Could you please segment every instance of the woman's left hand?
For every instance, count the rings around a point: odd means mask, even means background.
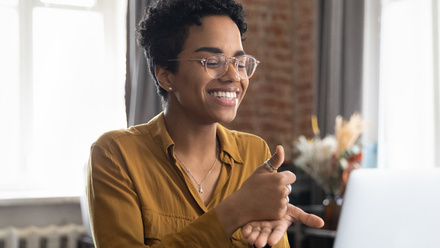
[[[320,228],[324,225],[324,221],[319,217],[315,215],[306,213],[301,209],[288,203],[288,207],[286,215],[282,219],[278,220],[266,221],[257,221],[251,222],[242,227],[242,234],[249,242],[257,247],[263,247],[267,244],[272,246],[279,242],[283,236],[287,229],[293,222],[298,221],[308,226],[316,228]]]

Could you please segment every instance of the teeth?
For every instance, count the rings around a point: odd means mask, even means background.
[[[237,97],[237,93],[235,92],[223,92],[217,91],[219,92],[211,92],[210,94],[216,97],[217,97],[227,100],[232,100],[236,98]]]

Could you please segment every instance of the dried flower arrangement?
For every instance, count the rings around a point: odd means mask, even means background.
[[[337,196],[342,195],[350,172],[360,166],[359,164],[362,158],[361,144],[357,141],[362,132],[364,127],[364,122],[359,113],[354,113],[347,122],[342,116],[337,116],[335,122],[335,135],[326,135],[322,140],[319,135],[319,130],[316,117],[312,117],[312,126],[315,138],[311,139],[301,136],[293,143],[294,164],[300,168],[317,182],[328,195]]]

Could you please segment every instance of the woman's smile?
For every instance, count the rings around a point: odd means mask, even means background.
[[[214,99],[215,103],[216,103],[225,107],[237,107],[237,106],[239,102],[240,90],[237,88],[230,88],[228,89],[213,89],[208,91],[209,95]]]

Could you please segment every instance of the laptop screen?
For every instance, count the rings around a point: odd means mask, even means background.
[[[334,248],[440,248],[440,169],[422,170],[392,170],[370,169],[359,169],[352,172],[349,179],[339,221]]]

